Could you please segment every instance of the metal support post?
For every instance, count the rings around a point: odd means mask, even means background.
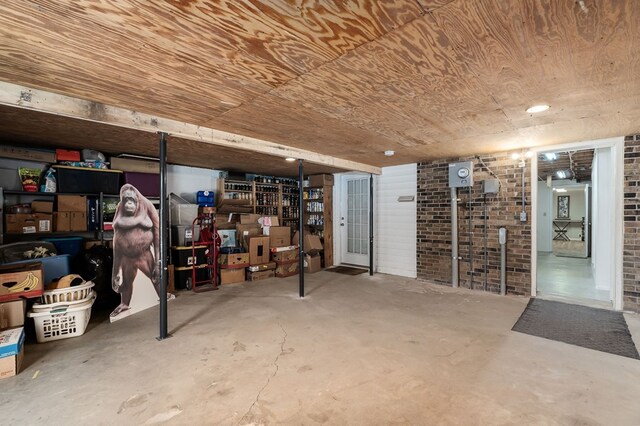
[[[299,235],[299,297],[303,299],[305,295],[304,286],[304,215],[304,194],[303,187],[304,171],[303,160],[299,158],[299,231],[298,229]]]
[[[374,205],[373,200],[374,193],[373,188],[373,176],[374,175],[370,174],[369,202],[369,275],[372,276],[374,272],[374,239],[373,230],[374,232],[373,221],[374,216],[373,209]]]
[[[160,270],[160,290],[159,294],[160,308],[160,331],[157,340],[162,340],[169,337],[168,330],[167,293],[167,236],[168,238],[167,229],[168,219],[167,210],[167,166],[166,133],[160,132],[159,148],[160,166],[160,223],[159,236],[160,246],[159,250],[160,258],[155,260]]]

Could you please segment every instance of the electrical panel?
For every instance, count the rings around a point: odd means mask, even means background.
[[[473,164],[472,160],[467,162],[453,163],[449,164],[449,187],[455,188],[460,187],[468,187],[473,186]]]
[[[485,194],[497,194],[499,191],[499,186],[500,188],[499,181],[496,179],[487,179],[482,181],[482,193]]]

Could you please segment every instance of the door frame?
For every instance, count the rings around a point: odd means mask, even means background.
[[[615,231],[613,236],[615,249],[613,271],[614,278],[612,299],[613,309],[618,311],[623,309],[623,260],[624,228],[623,211],[624,202],[623,198],[624,182],[624,137],[602,139],[577,142],[573,143],[535,147],[530,149],[534,154],[531,160],[531,281],[531,296],[536,298],[537,292],[537,200],[538,195],[537,186],[532,183],[538,182],[538,156],[540,152],[552,151],[575,150],[595,148],[611,148],[612,160],[612,173],[614,184],[614,209],[615,213],[613,227]]]
[[[358,172],[348,172],[344,173],[338,173],[334,174],[334,192],[333,205],[334,219],[333,223],[334,241],[334,265],[340,265],[344,263],[342,250],[343,246],[343,234],[342,234],[344,227],[340,225],[342,222],[341,218],[346,217],[345,206],[343,202],[344,194],[345,196],[344,189],[345,178],[355,176],[365,178],[370,178],[370,174]],[[374,192],[374,206],[375,204],[375,190]],[[374,226],[375,224],[375,216],[374,218]],[[365,267],[369,267],[368,263]],[[369,202],[369,209],[371,204]]]

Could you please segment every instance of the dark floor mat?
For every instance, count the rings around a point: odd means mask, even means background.
[[[553,301],[532,298],[527,307],[511,330],[519,332],[618,355],[636,359],[640,359],[637,349],[633,341],[623,314],[619,312]]]
[[[326,271],[339,273],[349,275],[356,275],[369,272],[368,271],[368,269],[366,269],[344,266],[339,266],[327,269],[326,270]]]

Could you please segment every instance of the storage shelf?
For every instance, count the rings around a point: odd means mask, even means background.
[[[254,205],[257,207],[278,207],[278,205],[276,204],[273,204],[269,205]]]
[[[16,195],[39,196],[55,196],[62,195],[85,196],[92,196],[99,197],[101,193],[64,193],[58,192],[54,193],[48,192],[31,192],[11,190],[3,190],[4,195]],[[106,198],[118,198],[121,196],[118,194],[109,194],[103,193],[102,196]],[[144,197],[150,200],[160,200],[160,197],[150,196],[146,196]]]
[[[304,201],[319,201],[319,202],[323,201],[323,198],[306,198],[308,199],[304,199]]]
[[[248,190],[239,190],[225,189],[225,193],[251,193],[254,191]]]
[[[3,235],[12,237],[21,236],[36,236],[59,235],[67,235],[90,234],[95,234],[100,231],[53,231],[51,232],[47,232],[25,233],[6,233]]]

